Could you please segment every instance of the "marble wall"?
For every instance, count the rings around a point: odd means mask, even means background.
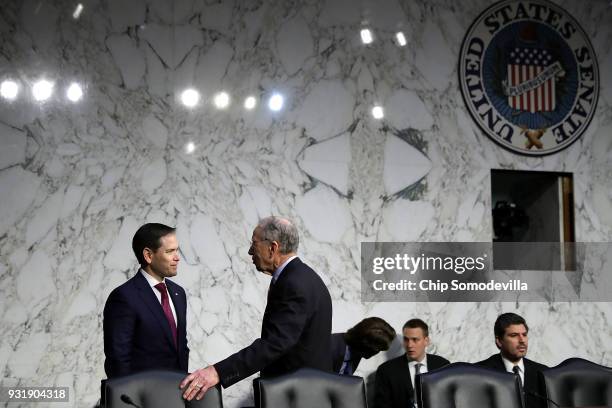
[[[531,325],[530,357],[552,366],[573,355],[612,366],[611,303],[362,303],[360,299],[360,241],[487,241],[492,239],[490,177],[491,168],[561,171],[574,173],[577,241],[591,242],[612,241],[612,8],[608,0],[559,1],[580,23],[590,37],[598,57],[602,82],[597,114],[584,136],[563,152],[541,158],[522,157],[502,149],[481,133],[469,116],[459,91],[456,68],[461,39],[471,22],[490,2],[485,0],[453,1],[344,0],[306,1],[87,0],[80,18],[72,18],[75,1],[5,1],[0,12],[0,78],[13,77],[23,85],[15,102],[0,101],[0,373],[6,384],[71,386],[72,398],[68,406],[91,407],[98,398],[99,380],[103,378],[102,311],[108,292],[134,274],[137,265],[130,248],[131,236],[142,222],[162,222],[177,226],[183,256],[176,280],[187,289],[191,370],[215,362],[251,342],[259,332],[269,278],[255,271],[246,252],[251,232],[259,217],[277,213],[293,218],[302,230],[300,253],[324,278],[334,299],[334,331],[345,330],[366,315],[382,316],[400,330],[404,320],[418,315],[431,323],[432,350],[454,361],[475,361],[496,352],[491,327],[498,312],[513,311],[523,314]],[[245,405],[251,398],[250,381],[244,381],[224,391],[226,407]],[[28,87],[42,76],[55,82],[55,95],[43,104],[32,100]],[[200,104],[191,110],[180,103],[179,93],[190,85],[202,92]],[[84,85],[85,95],[79,103],[68,102],[63,94],[65,85],[74,79]],[[210,101],[220,89],[232,95],[230,108],[218,111]],[[281,92],[286,100],[283,110],[271,113],[265,102],[273,92]],[[361,364],[359,374],[368,375],[387,357],[381,355]],[[374,43],[364,46],[358,32],[365,25],[374,31]],[[241,100],[252,93],[260,100],[253,111],[245,111]],[[377,121],[369,112],[376,103],[384,107],[385,118]],[[396,31],[404,31],[408,44],[401,48],[392,40]]]

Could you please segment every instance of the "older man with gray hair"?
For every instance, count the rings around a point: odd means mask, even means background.
[[[332,307],[330,295],[324,283],[315,271],[301,261],[297,256],[299,238],[297,228],[286,218],[271,216],[261,220],[253,232],[249,253],[257,270],[272,277],[262,324],[261,337],[244,349],[213,365],[198,370],[186,377],[180,385],[185,399],[202,398],[207,390],[219,383],[225,388],[259,371],[262,377],[272,377],[288,373],[302,367],[309,367],[331,372],[331,341]]]

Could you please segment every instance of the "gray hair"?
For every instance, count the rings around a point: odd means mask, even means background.
[[[285,254],[297,252],[299,241],[299,235],[297,229],[289,219],[276,216],[270,216],[260,220],[258,226],[262,228],[263,232],[263,238],[270,241],[275,241],[279,243],[280,251],[281,254]]]

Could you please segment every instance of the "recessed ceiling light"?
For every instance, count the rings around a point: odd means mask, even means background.
[[[244,103],[244,107],[248,110],[252,110],[256,106],[257,102],[256,98],[253,96],[249,96],[245,99]]]
[[[18,85],[15,81],[11,80],[4,80],[0,85],[0,94],[3,98],[11,100],[15,99],[17,95],[19,90],[19,86]]]
[[[68,88],[66,92],[67,97],[70,101],[74,102],[78,102],[82,97],[83,96],[83,92],[81,87],[78,83],[74,82],[68,87]]]
[[[402,47],[406,45],[407,43],[406,38],[403,32],[397,32],[396,34],[396,38],[398,45]]]
[[[186,106],[189,107],[193,107],[197,105],[200,99],[200,95],[198,91],[194,89],[190,88],[183,91],[180,98],[182,103]]]
[[[188,142],[185,147],[185,149],[186,153],[190,154],[194,152],[195,150],[195,144],[192,142]]]
[[[44,101],[48,99],[52,95],[53,91],[54,84],[51,82],[43,79],[39,81],[34,84],[32,89],[33,95],[35,100],[40,101]]]
[[[217,108],[222,109],[226,108],[229,104],[230,100],[229,95],[225,92],[221,92],[217,94],[216,94],[214,98],[214,103]]]
[[[377,105],[372,108],[372,116],[376,119],[382,119],[384,116],[384,112],[382,107]]]
[[[362,42],[365,44],[369,44],[373,42],[373,38],[371,30],[366,28],[367,29],[362,29],[360,33]]]
[[[76,7],[72,15],[74,19],[78,19],[80,16],[83,10],[83,6],[80,2]]]
[[[284,102],[284,98],[281,94],[275,93],[270,98],[268,104],[270,110],[275,111],[279,111],[283,108]]]

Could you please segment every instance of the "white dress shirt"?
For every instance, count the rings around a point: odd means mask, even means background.
[[[521,358],[518,363],[514,363],[508,360],[504,357],[502,355],[502,360],[505,367],[506,371],[510,373],[514,373],[513,369],[515,365],[519,367],[519,375],[521,380],[521,384],[524,385],[524,374],[525,372],[523,359]]]
[[[421,364],[420,371],[419,369],[419,374],[425,373],[428,372],[427,365],[427,356],[425,353],[425,355],[421,361],[409,361],[408,364],[409,369],[410,373],[411,381],[413,388],[413,390],[416,390],[415,382],[416,370],[416,366],[417,364]]]
[[[421,364],[419,371],[419,375],[420,374],[428,372],[427,365],[427,356],[426,353],[421,361],[416,361],[416,360],[408,362],[408,366],[410,374],[410,377],[413,389],[414,408],[417,408],[416,393],[416,386],[415,382],[416,378],[416,365]]]
[[[161,292],[154,286],[159,283],[154,277],[150,275],[141,268],[140,271],[146,279],[160,304],[161,306]],[[177,315],[172,301],[172,296],[169,289],[167,288],[170,307],[174,318],[175,323],[178,327]],[[165,284],[165,278],[161,281]]]

